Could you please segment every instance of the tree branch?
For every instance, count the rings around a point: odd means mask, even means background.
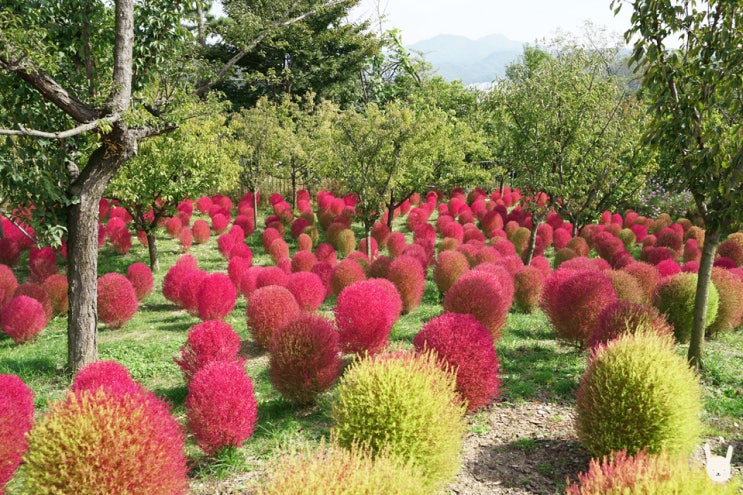
[[[18,124],[19,129],[0,129],[0,135],[9,135],[7,136],[21,135],[46,139],[63,139],[75,136],[99,127],[105,123],[113,123],[117,121],[121,118],[121,114],[118,113],[113,115],[87,123],[65,131],[55,132],[48,132],[25,128],[22,124]]]

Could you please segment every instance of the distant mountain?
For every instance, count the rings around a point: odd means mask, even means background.
[[[430,39],[418,42],[406,48],[419,53],[443,77],[448,80],[461,79],[464,84],[488,83],[497,77],[504,75],[506,66],[514,61],[522,54],[524,43],[511,40],[501,35],[491,35],[476,40],[472,40],[464,36],[442,34]]]

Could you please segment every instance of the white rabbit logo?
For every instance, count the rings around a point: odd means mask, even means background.
[[[733,451],[733,446],[729,444],[726,457],[713,455],[710,450],[709,444],[704,445],[704,450],[706,461],[706,470],[709,477],[716,483],[726,483],[731,477],[731,463]]]

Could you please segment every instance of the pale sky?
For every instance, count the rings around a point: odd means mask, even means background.
[[[386,19],[384,29],[395,27],[401,29],[404,44],[409,45],[439,34],[455,34],[475,39],[492,34],[501,34],[512,40],[531,43],[538,39],[553,37],[557,30],[578,33],[585,20],[589,20],[597,25],[607,27],[610,31],[622,34],[629,28],[631,6],[628,2],[616,18],[610,8],[610,0],[363,0],[356,11],[357,15],[373,19],[374,28],[378,30],[377,12],[384,14]]]

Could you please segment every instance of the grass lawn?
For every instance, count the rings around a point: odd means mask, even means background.
[[[162,297],[161,285],[163,276],[180,254],[178,244],[163,231],[158,242],[162,269],[155,276],[155,292],[142,302],[134,318],[121,329],[111,330],[101,325],[99,336],[99,355],[101,359],[113,359],[125,365],[136,380],[173,404],[173,414],[183,421],[186,389],[180,370],[173,360],[185,340],[188,329],[200,321]],[[245,300],[241,297],[226,321],[242,336],[247,357],[246,369],[253,380],[259,405],[259,420],[254,434],[241,449],[216,459],[206,458],[189,438],[188,452],[193,464],[192,476],[201,479],[225,477],[237,472],[252,470],[282,449],[308,442],[313,443],[328,435],[331,426],[328,413],[333,390],[321,396],[316,405],[299,409],[286,402],[270,385],[267,374],[268,355],[255,350],[246,327]],[[571,405],[586,361],[586,354],[556,343],[544,314],[527,315],[511,313],[503,337],[497,344],[503,383],[501,400],[513,403],[535,401]],[[706,436],[722,436],[727,440],[743,441],[743,333],[739,329],[705,344],[706,370],[704,375]],[[0,374],[17,374],[33,389],[38,412],[44,412],[51,402],[64,396],[72,378],[64,369],[66,358],[66,317],[56,317],[34,342],[16,346],[7,336],[0,335]],[[423,323],[441,312],[440,298],[429,276],[422,305],[399,320],[392,329],[392,347],[409,348],[413,338]],[[147,262],[147,249],[136,243],[126,256],[117,255],[109,245],[102,249],[99,258],[99,274],[113,271],[124,273],[129,265],[137,261]],[[226,272],[227,261],[218,253],[215,235],[208,243],[193,246],[190,253],[196,257],[203,270]],[[254,255],[254,264],[265,265],[272,264],[261,246],[260,233],[256,233],[248,240]],[[481,414],[469,416],[470,432],[477,433],[483,427]],[[321,307],[321,312],[331,316],[334,303],[332,298]],[[25,273],[18,271],[19,280],[25,280]],[[679,354],[687,350],[681,345]]]

